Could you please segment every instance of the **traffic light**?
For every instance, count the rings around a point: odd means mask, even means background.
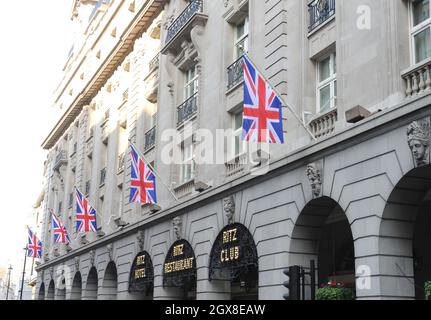
[[[288,289],[288,293],[284,294],[283,297],[286,300],[300,300],[301,296],[300,295],[300,273],[301,271],[299,266],[292,266],[288,268],[283,270],[283,272],[288,278],[289,279],[282,284]]]

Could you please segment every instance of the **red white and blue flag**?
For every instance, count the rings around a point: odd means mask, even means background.
[[[156,189],[156,178],[154,173],[151,169],[149,165],[145,164],[139,155],[136,149],[131,145],[131,177],[130,202],[135,202],[143,204],[157,204]]]
[[[88,201],[79,190],[76,189],[76,228],[77,232],[97,232],[96,210],[90,205]]]
[[[55,214],[50,210],[52,217],[52,224],[54,236],[54,242],[57,243],[62,243],[66,244],[70,243],[70,238],[66,228],[61,222]]]
[[[260,142],[274,144],[280,144],[284,143],[282,116],[282,102],[273,89],[254,66],[248,58],[244,54],[243,58],[244,76],[244,98],[243,121],[243,140],[250,142]]]
[[[27,254],[29,257],[36,258],[42,258],[42,247],[43,247],[42,243],[36,236],[29,227],[28,229],[28,237]]]

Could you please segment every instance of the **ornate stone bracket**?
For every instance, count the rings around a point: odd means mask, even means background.
[[[225,215],[226,215],[228,224],[233,224],[235,221],[235,210],[236,206],[235,204],[235,200],[234,196],[231,196],[224,199],[223,200],[223,208]]]
[[[95,251],[93,250],[91,250],[89,254],[90,256],[90,258],[89,258],[91,266],[94,266],[95,264]]]
[[[75,272],[78,272],[79,271],[80,263],[80,259],[79,257],[75,257],[74,261],[75,267]]]
[[[140,230],[139,232],[138,230],[138,234],[137,238],[138,242],[138,247],[140,252],[144,251],[145,239],[145,232],[142,230]]]
[[[407,136],[408,144],[411,150],[414,162],[416,168],[431,164],[430,163],[430,150],[431,136],[430,132],[431,126],[431,121],[429,117],[413,122],[407,127]]]
[[[323,196],[323,191],[322,187],[323,183],[323,160],[320,160],[320,161],[308,164],[306,169],[306,173],[310,183],[312,191],[312,196],[314,200]]]
[[[107,246],[107,250],[109,259],[109,261],[113,261],[113,246],[112,244],[108,244]]]
[[[174,235],[176,240],[180,240],[182,237],[182,221],[181,217],[177,217],[172,220],[173,225],[173,229]]]

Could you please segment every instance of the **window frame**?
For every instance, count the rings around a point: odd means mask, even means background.
[[[319,114],[323,113],[328,112],[336,107],[336,98],[337,100],[336,91],[337,74],[336,61],[336,52],[334,51],[324,56],[316,62],[316,113]],[[322,110],[321,101],[321,90],[330,85],[330,104],[328,109]],[[320,66],[322,62],[329,58],[329,62],[330,72],[329,77],[321,81],[320,78]]]
[[[194,148],[193,143],[182,143],[180,147],[181,147],[181,157],[180,174],[179,176],[180,180],[180,184],[183,184],[188,182],[194,179],[195,171],[195,159]],[[186,173],[187,168],[190,164],[191,168],[190,166],[190,175],[189,177],[185,175]],[[190,148],[190,156],[185,157],[185,150],[187,149]]]
[[[249,18],[248,14],[245,18],[235,25],[234,38],[234,48],[233,53],[234,57],[233,57],[235,62],[237,60],[243,55],[239,55],[239,44],[243,42],[244,42],[245,46],[244,46],[242,51],[245,53],[249,53],[249,43],[250,25]],[[238,36],[239,27],[243,22],[244,24],[244,33],[240,36]]]
[[[428,28],[430,31],[430,42],[431,44],[431,1],[429,1],[429,15],[430,15],[428,19],[420,23],[416,26],[414,26],[414,17],[413,2],[409,1],[408,5],[409,15],[409,20],[410,20],[409,24],[410,28],[409,32],[410,36],[410,47],[411,55],[410,53],[411,61],[411,65],[413,66],[421,63],[427,59],[431,59],[431,56],[421,61],[417,62],[415,41],[415,37]]]
[[[242,140],[243,130],[243,111],[241,108],[241,110],[232,114],[232,123],[233,135],[232,154],[234,158],[234,159],[240,156],[245,153],[246,149],[246,142]],[[236,128],[236,117],[239,117],[237,116],[241,116],[241,126],[238,128]],[[240,150],[236,150],[236,139],[239,138],[239,144]]]
[[[195,65],[190,68],[184,73],[185,77],[184,86],[184,97],[185,97],[184,101],[186,101],[195,95],[199,90],[199,76],[197,70],[196,65]],[[190,92],[190,88],[192,87],[192,84],[194,89],[193,92]],[[191,75],[192,70],[194,72],[194,76],[192,78]]]

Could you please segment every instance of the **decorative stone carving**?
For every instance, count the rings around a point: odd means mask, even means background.
[[[426,118],[421,120],[415,121],[408,126],[407,131],[408,143],[412,153],[415,162],[415,166],[418,167],[424,166],[430,164],[430,143],[431,139],[430,130],[430,119]]]
[[[318,199],[316,198],[322,197],[323,193],[322,186],[323,181],[321,172],[322,168],[322,164],[318,162],[314,163],[312,163],[307,165],[306,173],[311,185],[312,191],[313,199]]]
[[[94,266],[95,262],[95,251],[93,250],[91,250],[89,254],[90,254],[90,262],[91,266]]]
[[[108,244],[107,247],[108,256],[110,261],[113,261],[113,246],[112,244]]]
[[[145,239],[145,232],[142,230],[141,229],[138,233],[137,239],[138,241],[138,246],[140,250],[141,253],[144,249]]]
[[[179,217],[177,217],[173,219],[173,228],[174,234],[176,239],[179,240],[182,238],[182,219]]]
[[[49,273],[52,280],[54,276],[54,268],[52,265],[49,269]]]
[[[235,207],[235,200],[234,196],[230,196],[230,197],[223,199],[223,209],[225,214],[227,218],[228,224],[232,224],[234,223]]]
[[[75,257],[74,260],[75,267],[75,271],[78,272],[79,270],[80,265],[80,261],[79,257]]]

